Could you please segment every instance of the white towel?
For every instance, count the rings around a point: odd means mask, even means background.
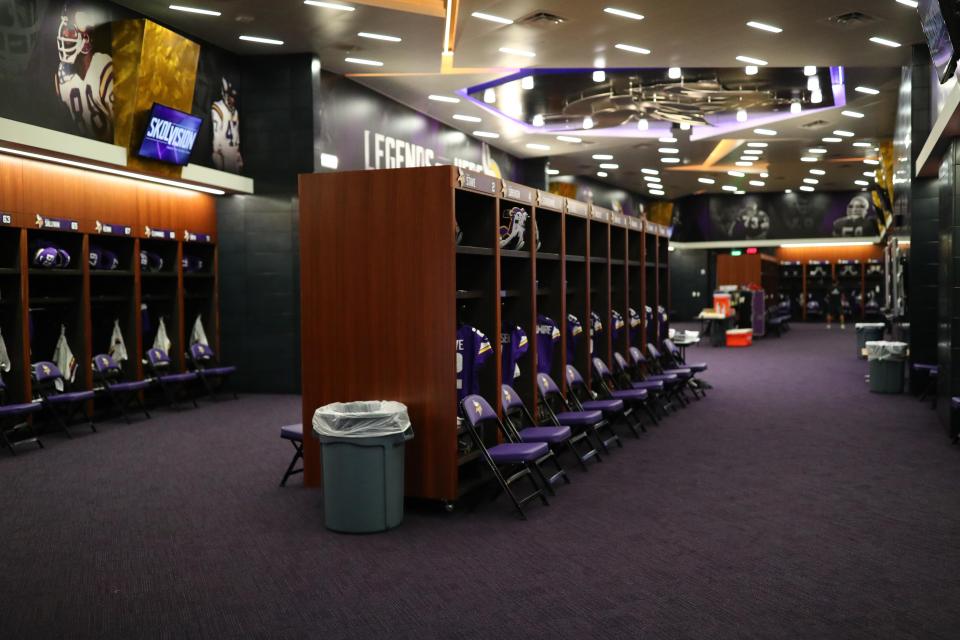
[[[61,325],[61,333],[56,345],[52,359],[59,369],[64,379],[74,383],[77,367],[77,363],[67,341],[65,330],[65,325]],[[62,380],[57,380],[55,384],[56,388],[60,391],[64,391],[64,386]]]
[[[9,372],[12,366],[2,334],[0,331],[0,371],[5,372]]]
[[[116,319],[111,337],[111,342],[108,353],[116,362],[122,366],[122,362],[128,360],[128,355],[123,336],[119,323],[119,319]]]
[[[172,343],[167,334],[167,332],[163,318],[161,317],[158,324],[157,333],[153,344],[153,348],[162,350],[169,355],[169,351],[172,345]]]
[[[199,313],[192,328],[190,339],[190,345],[197,344],[209,345],[202,322],[201,316]]]

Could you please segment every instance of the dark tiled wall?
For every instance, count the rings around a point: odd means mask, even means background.
[[[939,410],[941,421],[948,429],[950,422],[950,406],[949,397],[956,394],[960,373],[957,368],[960,363],[960,338],[957,334],[960,329],[960,305],[957,300],[960,295],[960,256],[956,253],[960,246],[954,240],[960,233],[960,195],[957,191],[957,175],[960,170],[960,143],[954,141],[950,146],[941,164],[940,172],[939,269],[938,324],[936,332],[939,369],[939,393],[940,397]],[[914,260],[913,249],[911,247],[911,267]]]

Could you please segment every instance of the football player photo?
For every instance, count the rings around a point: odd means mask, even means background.
[[[740,222],[743,227],[746,239],[763,239],[767,238],[770,228],[770,218],[767,213],[759,208],[758,202],[750,201],[745,206],[740,213]]]
[[[845,216],[835,221],[833,227],[833,237],[850,237],[873,236],[878,235],[879,230],[876,218],[870,215],[871,205],[867,196],[861,194],[853,197],[847,205]]]
[[[114,128],[114,73],[112,57],[109,53],[95,51],[93,39],[94,20],[92,15],[83,11],[71,11],[65,8],[60,20],[56,38],[59,57],[59,63],[55,81],[57,95],[66,108],[81,135],[106,142],[113,142]]]
[[[240,173],[243,168],[243,161],[240,148],[239,113],[237,102],[237,91],[226,78],[222,78],[221,90],[222,94],[221,99],[212,104],[211,113],[213,144],[213,164],[217,169],[234,173]]]

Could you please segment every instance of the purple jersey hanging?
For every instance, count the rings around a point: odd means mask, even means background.
[[[458,329],[456,345],[457,371],[457,390],[458,402],[468,395],[479,393],[479,379],[478,372],[492,352],[492,347],[486,336],[474,327],[467,325],[463,325]]]
[[[510,333],[501,334],[502,384],[512,384],[514,379],[520,375],[518,363],[519,359],[527,353],[529,347],[528,342],[528,337],[521,327],[515,325]]]
[[[616,310],[611,310],[611,319],[610,323],[612,340],[616,341],[619,337],[620,333],[625,326],[625,323],[622,315]]]
[[[594,354],[594,338],[602,334],[603,328],[602,322],[600,316],[595,312],[591,312],[590,317],[590,340],[589,345],[591,358]]]
[[[538,362],[538,373],[551,373],[552,367],[553,355],[556,347],[561,341],[561,333],[555,321],[548,317],[543,315],[538,315],[537,331],[535,336]]]
[[[639,346],[641,337],[640,334],[641,326],[642,322],[640,314],[633,308],[629,308],[629,320],[630,340],[632,346]]]
[[[576,345],[580,335],[582,334],[583,328],[581,323],[577,317],[568,313],[567,322],[567,363],[572,364],[576,358]]]

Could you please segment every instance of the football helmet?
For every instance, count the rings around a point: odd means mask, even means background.
[[[227,78],[221,77],[221,87],[222,99],[224,103],[232,113],[236,109],[237,91],[229,81]]]
[[[60,62],[66,64],[73,64],[81,54],[86,55],[92,51],[92,45],[90,33],[92,21],[89,15],[82,11],[76,12],[71,20],[65,7],[60,19],[57,36],[57,44]]]
[[[33,265],[44,268],[56,268],[59,257],[57,249],[51,246],[45,246],[36,249],[33,256]]]
[[[25,71],[29,65],[38,41],[47,7],[47,0],[0,0],[0,38],[0,72],[12,75]]]
[[[158,272],[162,270],[164,263],[162,257],[155,253],[147,251],[141,250],[140,254],[141,270],[147,272]]]

